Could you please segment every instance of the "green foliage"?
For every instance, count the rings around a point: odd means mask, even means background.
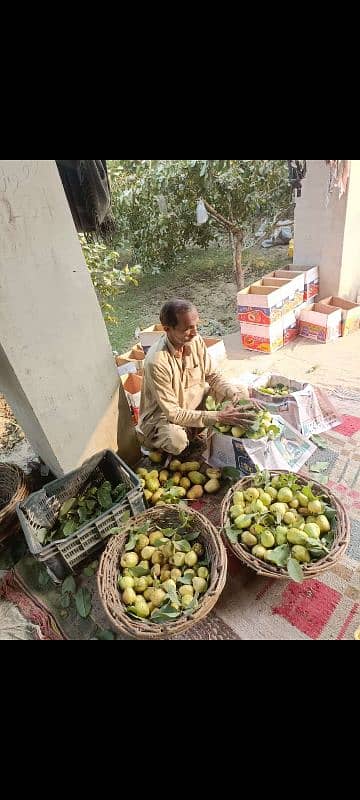
[[[235,254],[234,236],[238,236],[242,249],[255,242],[255,233],[261,224],[267,223],[269,229],[277,218],[290,210],[291,198],[286,161],[217,161],[163,160],[159,161],[140,160],[136,161],[107,161],[111,186],[113,211],[118,228],[111,247],[99,242],[90,242],[81,234],[80,239],[84,254],[105,320],[108,324],[117,325],[116,301],[130,285],[137,286],[141,270],[154,275],[175,265],[176,259],[190,246],[206,248],[212,243],[218,245],[229,244],[233,247],[234,263],[241,263],[240,253]],[[209,219],[205,224],[197,225],[196,208],[199,199],[203,199],[209,211]]]
[[[99,301],[105,321],[114,324],[119,324],[113,304],[114,300],[124,293],[129,285],[138,285],[138,278],[142,268],[138,265],[121,265],[121,249],[112,249],[104,243],[87,241],[84,235],[80,234],[79,237],[83,252]]]
[[[229,236],[233,225],[240,230],[243,244],[250,240],[261,223],[267,221],[270,225],[279,214],[288,210],[291,202],[291,192],[288,182],[287,163],[282,161],[108,161],[112,190],[114,213],[118,224],[120,241],[130,243],[136,259],[146,270],[154,272],[171,266],[177,253],[182,252],[186,245],[208,246],[210,242],[219,240],[219,234]],[[196,225],[196,205],[201,197],[216,210],[218,216],[212,214],[206,224]]]

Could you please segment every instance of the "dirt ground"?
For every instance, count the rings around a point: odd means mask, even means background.
[[[26,437],[22,429],[17,422],[12,412],[3,395],[0,394],[0,463],[14,463],[21,467],[25,472],[29,471],[29,464],[37,457]]]

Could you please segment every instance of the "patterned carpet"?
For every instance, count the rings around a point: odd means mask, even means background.
[[[360,625],[360,393],[339,387],[328,391],[341,417],[341,424],[321,437],[323,446],[315,452],[303,470],[313,479],[318,480],[318,474],[311,471],[311,466],[320,461],[328,465],[322,474],[328,487],[340,496],[347,509],[351,522],[351,542],[347,554],[333,569],[318,578],[299,584],[262,578],[244,567],[229,553],[229,567],[227,584],[213,612],[202,622],[192,628],[188,633],[175,638],[186,640],[216,640],[249,639],[289,640],[354,639],[354,632]],[[38,633],[37,639],[94,639],[97,629],[109,627],[98,600],[94,578],[81,578],[92,594],[93,602],[91,617],[83,621],[75,612],[65,619],[61,614],[60,595],[58,588],[40,588],[36,579],[38,564],[26,556],[11,570],[6,573],[0,591],[0,596],[16,605],[27,621],[33,624],[29,639]],[[198,501],[192,505],[209,517],[218,527],[220,515],[220,498],[218,494]]]

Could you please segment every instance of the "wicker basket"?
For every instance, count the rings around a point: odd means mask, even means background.
[[[164,507],[153,508],[129,521],[121,533],[113,536],[102,555],[98,572],[98,590],[102,604],[112,626],[117,631],[130,637],[142,639],[161,639],[182,633],[207,616],[216,603],[225,585],[227,568],[227,557],[225,548],[215,527],[200,513],[189,508],[185,511],[193,518],[200,533],[199,540],[205,547],[210,560],[210,581],[208,589],[202,597],[197,610],[187,617],[183,615],[177,620],[164,624],[152,623],[145,619],[137,621],[128,616],[122,603],[117,583],[120,557],[128,536],[132,529],[146,522],[151,522],[150,532],[160,527],[172,527],[179,523],[179,508],[175,505],[168,505]]]
[[[329,570],[337,562],[347,549],[350,539],[350,529],[348,516],[340,500],[324,486],[311,479],[312,484],[316,492],[326,496],[329,504],[335,509],[337,517],[337,528],[333,545],[328,555],[314,562],[302,564],[304,578],[311,578],[320,573]],[[230,518],[229,511],[232,504],[232,496],[235,491],[243,491],[252,485],[255,475],[251,475],[244,478],[230,488],[224,498],[221,507],[221,517],[222,535],[227,545],[235,556],[247,566],[260,575],[277,579],[290,579],[287,570],[255,557],[251,552],[246,550],[240,543],[236,544],[231,543],[226,534],[225,527]],[[299,483],[305,485],[309,482],[309,478],[298,472],[297,477]],[[270,470],[271,477],[278,475],[286,474],[286,471]]]
[[[111,529],[122,523],[123,513],[128,510],[133,516],[144,511],[143,493],[138,476],[111,450],[104,450],[89,459],[79,468],[47,484],[39,491],[34,493],[24,502],[18,504],[17,513],[30,551],[36,560],[43,561],[54,582],[60,582],[67,574],[75,571],[83,561],[103,547]],[[108,480],[114,485],[122,481],[127,487],[128,491],[123,500],[98,516],[84,523],[76,532],[64,539],[57,539],[44,546],[40,544],[36,536],[37,529],[44,527],[51,530],[57,519],[61,505],[68,499],[85,490],[89,483],[100,484],[104,479]]]
[[[0,465],[0,542],[2,542],[19,529],[19,525],[16,512],[16,507],[18,503],[24,501],[29,494],[29,488],[25,474],[18,466],[12,464],[4,463]]]

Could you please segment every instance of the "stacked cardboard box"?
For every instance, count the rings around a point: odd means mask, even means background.
[[[287,314],[291,314],[303,302],[304,292],[304,274],[284,277],[279,277],[276,273],[271,273],[238,293],[237,298],[237,310],[241,333],[242,343],[245,348],[267,353],[271,353],[283,346],[284,342],[284,320]],[[292,318],[286,325],[285,331],[291,330]]]
[[[285,277],[288,275],[304,275],[304,302],[315,299],[319,292],[319,266],[303,266],[290,264],[285,266],[280,270],[276,270],[274,274],[279,277]]]
[[[289,265],[283,269],[275,270],[245,289],[237,293],[237,314],[240,324],[242,343],[245,348],[267,353],[271,353],[293,340],[299,333],[300,311],[307,309],[309,304],[314,302],[313,298],[319,292],[319,272],[318,267],[299,267],[293,268]]]

